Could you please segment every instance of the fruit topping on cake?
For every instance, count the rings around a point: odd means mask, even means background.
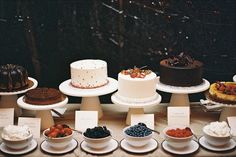
[[[146,76],[147,75],[151,73],[153,71],[149,70],[144,70],[143,68],[147,67],[146,66],[139,68],[138,68],[135,66],[132,70],[131,68],[126,70],[122,70],[121,73],[125,75],[130,75],[131,78],[145,78]]]
[[[218,82],[216,84],[216,89],[221,92],[228,95],[236,95],[236,85],[234,84],[229,84]]]

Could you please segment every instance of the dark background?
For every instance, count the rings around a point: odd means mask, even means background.
[[[36,78],[41,86],[53,87],[58,88],[60,83],[70,78],[70,69],[69,64],[74,61],[87,58],[98,58],[107,61],[108,65],[108,72],[109,76],[117,79],[117,74],[123,69],[131,68],[135,65],[139,67],[146,65],[158,74],[160,60],[174,54],[185,52],[204,63],[204,77],[212,83],[217,80],[232,81],[233,74],[236,74],[236,55],[235,20],[236,0],[121,0],[60,0],[34,1],[14,0],[10,1],[4,0],[0,0],[0,64],[14,63],[24,66],[28,71],[30,76]],[[204,94],[195,94],[190,96],[192,101],[198,101]],[[160,92],[163,97],[163,101],[167,102],[169,98],[169,94]],[[110,102],[110,95],[101,97],[103,102]],[[78,101],[74,98],[70,98],[70,101]]]

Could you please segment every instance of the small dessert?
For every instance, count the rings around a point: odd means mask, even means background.
[[[132,126],[125,130],[125,133],[130,136],[137,137],[144,137],[149,135],[152,134],[152,130],[147,127],[144,123],[139,123],[136,125]]]
[[[68,136],[72,134],[72,130],[68,125],[62,124],[55,124],[55,125],[51,127],[47,130],[45,131],[45,135],[50,138],[57,138],[64,137]]]
[[[3,138],[7,140],[17,141],[18,140],[23,140],[30,136],[31,134],[31,132],[28,126],[25,125],[21,126],[11,125],[9,125],[3,128],[2,137]]]
[[[24,67],[17,65],[11,64],[8,64],[0,66],[0,90],[3,91],[9,92],[17,90],[23,89],[23,88],[28,86],[28,75],[27,71]]]
[[[228,125],[225,121],[220,122],[216,121],[217,122],[211,122],[208,126],[207,124],[204,128],[204,132],[208,134],[208,135],[220,137],[226,137],[230,136],[230,129]]]
[[[148,102],[155,100],[158,96],[156,92],[156,74],[150,70],[145,70],[141,68],[134,67],[133,69],[122,70],[118,75],[118,92],[116,93],[116,97],[125,102],[135,102],[139,103]]]
[[[177,56],[174,56],[167,59],[162,60],[160,63],[160,82],[161,82],[168,85],[186,87],[199,85],[203,82],[202,78],[202,75],[203,63],[197,60],[195,60],[188,55],[184,54],[185,53],[181,53]]]
[[[213,101],[229,104],[236,104],[236,83],[234,82],[215,82],[217,83],[213,83],[210,87],[209,92],[209,96]]]
[[[190,128],[188,127],[187,127],[183,129],[178,128],[174,129],[170,129],[166,131],[166,134],[170,136],[175,137],[181,138],[188,137],[192,136],[193,134]]]
[[[87,89],[95,88],[103,86],[107,84],[108,82],[107,76],[108,78],[107,71],[107,64],[106,62],[102,60],[87,59],[85,60],[81,60],[74,62],[70,64],[71,74],[71,85],[78,88]]]
[[[107,137],[111,135],[110,131],[105,127],[107,126],[100,127],[102,126],[97,126],[99,127],[90,128],[86,129],[86,130],[83,134],[85,137],[97,139],[95,138],[102,138]]]
[[[36,88],[28,91],[27,92],[25,95],[24,100],[27,103],[37,105],[43,105],[54,104],[60,102],[65,99],[65,97],[59,90],[52,88]]]

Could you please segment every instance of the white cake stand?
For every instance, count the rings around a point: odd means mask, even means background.
[[[211,84],[205,79],[204,78],[202,84],[196,86],[186,87],[180,87],[167,85],[160,82],[160,77],[157,77],[157,89],[164,92],[171,93],[172,93],[172,95],[170,101],[170,105],[173,106],[188,106],[190,105],[189,100],[188,94],[198,93],[207,90]]]
[[[15,113],[15,117],[19,117],[22,113],[21,109],[18,107],[17,102],[16,104],[18,98],[17,94],[22,94],[28,91],[28,90],[36,88],[38,84],[37,80],[33,79],[35,78],[28,77],[28,78],[32,83],[33,84],[29,87],[28,88],[17,91],[11,92],[0,92],[0,108],[14,108]]]
[[[233,81],[236,82],[236,75],[233,76]]]
[[[113,92],[118,89],[117,88],[118,85],[117,80],[109,77],[108,78],[109,83],[101,87],[90,89],[84,89],[73,87],[71,84],[71,79],[67,80],[60,84],[59,88],[61,92],[62,92],[67,95],[77,97],[82,97],[82,101],[81,103],[80,110],[94,111],[98,111],[98,118],[100,118],[103,116],[103,112],[101,107],[99,97],[97,96],[105,95]]]
[[[114,104],[121,105],[129,107],[128,113],[126,119],[126,124],[129,125],[131,124],[131,115],[134,114],[144,114],[144,107],[157,105],[158,104],[161,102],[162,98],[157,92],[157,94],[156,98],[151,101],[147,102],[129,102],[119,99],[118,95],[117,97],[117,92],[115,93],[111,96],[111,99]]]
[[[29,104],[25,102],[24,102],[23,98],[25,96],[18,98],[17,103],[20,107],[25,109],[30,110],[36,111],[36,117],[41,118],[41,130],[44,130],[54,125],[54,121],[52,116],[51,109],[56,108],[62,107],[68,103],[68,99],[66,96],[65,99],[62,101],[54,104],[44,105],[35,105]]]

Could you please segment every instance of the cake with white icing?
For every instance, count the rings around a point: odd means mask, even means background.
[[[116,97],[123,101],[135,103],[135,102],[140,103],[145,102],[150,102],[154,100],[159,96],[156,92],[156,74],[150,70],[142,70],[138,68],[135,67],[134,69],[130,69],[121,71],[118,75],[118,92],[116,93]]]
[[[94,88],[100,87],[105,85],[108,83],[107,74],[107,64],[106,62],[102,60],[86,59],[84,60],[82,60],[76,61],[70,64],[71,76],[71,82],[72,86],[79,88],[89,89]]]

